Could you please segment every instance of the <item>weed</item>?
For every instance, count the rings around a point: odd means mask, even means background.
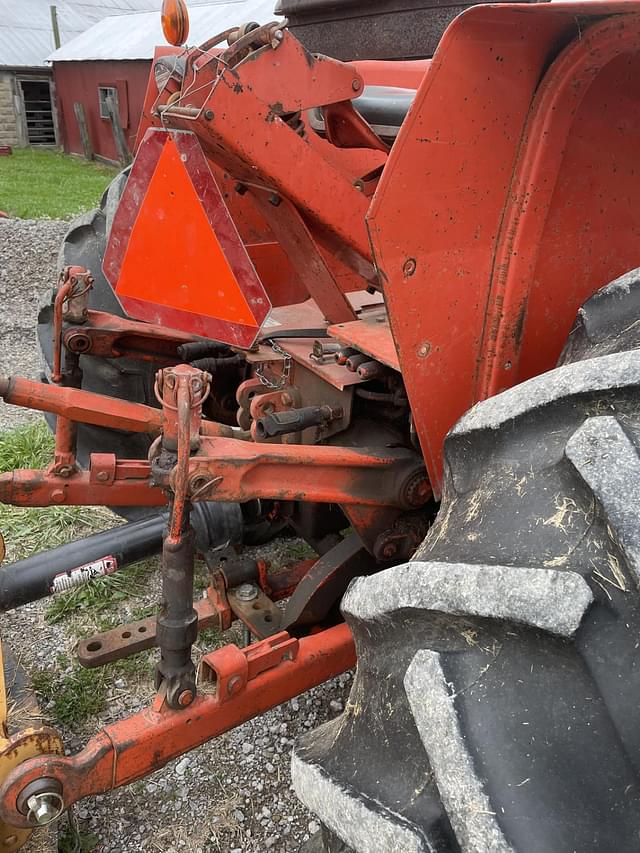
[[[93,624],[77,632],[77,636],[81,639],[85,637],[92,636],[96,633],[102,633],[113,629],[119,626],[122,622],[117,613],[103,613],[97,614],[93,620]]]
[[[67,826],[58,836],[58,853],[91,853],[99,846],[99,838],[93,833],[80,830],[76,831],[71,826]]]
[[[49,549],[113,525],[114,517],[108,510],[95,507],[58,506],[44,507],[16,507],[0,504],[0,528],[3,532],[7,543],[9,560],[16,560],[30,556],[45,548]]]
[[[59,655],[57,662],[62,673],[52,670],[38,670],[30,674],[33,687],[45,703],[52,703],[50,713],[57,723],[72,728],[103,711],[107,705],[109,688],[119,676],[138,683],[151,673],[151,651],[146,651],[98,668],[88,669],[75,665],[70,668],[68,659],[63,655]]]
[[[42,468],[50,464],[53,458],[54,446],[54,439],[44,419],[22,425],[10,430],[0,433],[0,473],[12,471],[17,468]]]
[[[286,543],[286,557],[289,559],[293,559],[302,560],[316,558],[318,555],[303,539],[297,539]]]
[[[206,628],[200,630],[196,642],[197,646],[202,649],[205,654],[224,645],[226,641],[218,628]]]
[[[153,672],[154,654],[154,650],[148,650],[130,656],[114,663],[109,666],[114,675],[121,675],[127,678],[139,681]]]
[[[206,589],[210,583],[210,576],[208,568],[204,560],[196,559],[194,569],[194,591],[196,595]]]
[[[134,607],[131,610],[131,621],[138,621],[149,618],[156,615],[158,611],[158,606],[155,604],[150,604]]]
[[[52,702],[52,716],[60,723],[70,728],[101,712],[106,707],[107,687],[107,679],[104,669],[91,670],[75,667],[69,672],[59,675],[49,670],[41,670],[32,674],[32,683],[35,690],[47,703]]]

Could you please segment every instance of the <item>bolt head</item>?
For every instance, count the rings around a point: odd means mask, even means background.
[[[417,264],[415,259],[410,258],[405,261],[403,268],[403,273],[405,277],[410,277],[415,273]]]
[[[58,794],[53,794],[41,793],[29,797],[27,804],[29,810],[28,815],[37,825],[44,826],[58,818],[62,812],[63,808],[62,800]]]
[[[188,689],[181,692],[178,698],[178,703],[183,707],[188,707],[192,703],[194,699],[194,695],[192,691]]]
[[[228,683],[227,687],[227,691],[230,696],[239,691],[242,685],[242,678],[238,675],[231,677]]]
[[[359,91],[362,85],[360,79],[356,78],[355,77],[352,81],[352,87],[353,91]]]
[[[424,504],[430,495],[431,489],[428,479],[423,475],[415,475],[407,485],[405,496],[409,505],[413,507],[418,507]]]
[[[96,475],[96,479],[100,482],[106,482],[109,478],[109,473],[106,471],[99,471]]]
[[[417,353],[420,358],[426,358],[431,350],[431,346],[429,342],[423,342],[418,348]]]
[[[242,583],[235,591],[236,598],[242,601],[250,601],[254,599],[258,596],[258,591],[255,585],[250,583]]]

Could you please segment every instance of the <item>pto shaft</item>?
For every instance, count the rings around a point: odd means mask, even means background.
[[[164,513],[113,528],[41,553],[0,568],[0,613],[59,592],[63,592],[117,570],[161,551],[163,530],[168,520],[168,514]],[[238,544],[242,541],[243,525],[240,504],[202,502],[195,506],[191,517],[196,533],[196,546],[202,553],[229,543]]]

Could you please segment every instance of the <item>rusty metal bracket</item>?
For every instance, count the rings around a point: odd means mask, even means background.
[[[232,645],[227,646],[209,655],[204,656],[200,663],[199,678],[201,682],[215,683],[217,699],[221,702],[227,702],[232,697],[241,693],[250,681],[268,670],[288,661],[294,661],[298,655],[299,641],[284,631],[242,649]]]
[[[120,317],[102,311],[88,310],[84,321],[80,327],[66,329],[63,333],[63,344],[68,351],[79,354],[89,353],[95,357],[115,358],[126,357],[167,364],[177,363],[181,361],[177,351],[179,346],[194,341],[193,335],[158,325]]]
[[[85,668],[96,668],[157,646],[156,627],[156,616],[121,625],[108,631],[96,634],[79,642],[76,651],[79,663]],[[213,626],[221,627],[221,615],[212,599],[208,597],[194,602],[194,608],[198,617],[198,630]]]
[[[281,631],[282,617],[282,611],[275,604],[257,585],[250,583],[245,583],[234,589],[229,590],[227,594],[229,603],[233,612],[247,627],[253,635],[261,639],[269,637]]]
[[[78,505],[163,506],[167,501],[165,493],[149,480],[149,464],[138,460],[122,460],[116,463],[114,480],[110,485],[108,472],[100,465],[94,477],[91,466],[89,471],[75,471],[68,477],[62,478],[41,470],[20,469],[0,475],[0,502],[20,506]],[[104,481],[96,478],[107,473]]]
[[[352,533],[317,560],[302,580],[287,603],[286,609],[282,615],[282,627],[289,629],[295,625],[298,630],[302,626],[318,625],[325,620],[345,592],[348,585],[354,577],[371,573],[376,567],[376,563],[363,545],[361,539],[356,533]]]
[[[64,319],[76,324],[81,323],[86,319],[87,314],[88,294],[93,284],[93,278],[86,268],[76,266],[67,266],[61,271],[59,284],[54,301],[53,316],[53,338],[52,342],[53,362],[51,379],[56,385],[62,381],[63,375],[61,367],[62,353],[62,332]]]

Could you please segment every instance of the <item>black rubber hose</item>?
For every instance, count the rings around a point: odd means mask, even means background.
[[[98,577],[115,571],[161,551],[163,530],[167,523],[168,513],[160,514],[116,527],[35,555],[0,568],[0,613],[91,581]],[[226,503],[203,502],[195,504],[191,516],[191,521],[196,533],[197,549],[202,552],[228,544],[239,544],[242,540],[242,513],[239,503]]]
[[[245,357],[241,353],[224,357],[206,357],[194,360],[190,362],[191,366],[207,372],[213,375],[221,368],[228,368],[245,364]]]
[[[218,355],[229,350],[228,345],[215,341],[206,340],[204,341],[196,341],[183,344],[177,347],[177,353],[185,362],[189,363],[195,359]]]

